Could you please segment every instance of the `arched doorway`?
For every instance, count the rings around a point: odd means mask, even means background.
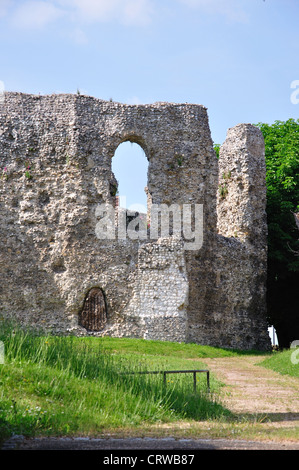
[[[92,288],[86,296],[83,307],[79,315],[79,325],[83,327],[88,330],[95,331],[101,331],[105,326],[107,322],[107,311],[106,304],[103,292],[100,288]]]

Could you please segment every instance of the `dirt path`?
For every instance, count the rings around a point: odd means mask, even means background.
[[[299,379],[280,374],[276,372],[258,365],[264,358],[260,356],[243,356],[245,357],[229,358],[206,359],[205,362],[211,372],[225,384],[224,389],[222,388],[224,405],[232,411],[244,415],[249,414],[268,415],[270,418],[275,416],[280,425],[291,420],[298,420],[299,426]]]

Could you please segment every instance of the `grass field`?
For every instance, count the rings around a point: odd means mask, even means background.
[[[286,374],[295,377],[299,377],[299,348],[293,349],[284,350],[279,352],[275,352],[261,363],[263,366],[276,371],[284,375]]]
[[[205,374],[198,374],[197,392],[193,391],[193,374],[168,375],[165,387],[161,375],[132,374],[132,372],[185,369],[184,370],[205,368],[203,358],[233,356],[246,353],[199,345],[130,339],[44,336],[32,331],[25,331],[2,322],[0,330],[0,339],[5,345],[5,361],[0,366],[0,436],[2,440],[12,434],[22,434],[26,436],[45,435],[96,435],[100,433],[128,428],[137,429],[143,426],[152,424],[175,423],[183,420],[198,421],[209,420],[228,421],[233,418],[230,412],[221,405],[221,384],[211,377],[211,390],[208,394]],[[268,359],[266,366],[271,368],[271,360],[277,365],[280,352]]]

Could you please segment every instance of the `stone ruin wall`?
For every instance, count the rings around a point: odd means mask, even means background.
[[[41,326],[56,334],[105,335],[192,342],[223,347],[269,349],[270,343],[265,317],[266,241],[264,144],[260,130],[250,125],[239,125],[229,131],[218,161],[213,148],[206,108],[200,105],[161,103],[150,105],[126,105],[79,95],[60,95],[36,96],[17,93],[6,93],[4,103],[0,105],[0,231],[1,241],[0,264],[0,314],[26,324]],[[111,161],[119,144],[128,140],[139,144],[144,150],[149,162],[147,187],[153,204],[204,204],[203,245],[199,251],[184,250],[182,240],[175,237],[155,240],[100,240],[94,235],[98,220],[96,210],[99,204],[116,202],[114,189],[116,181],[111,169]],[[107,309],[107,323],[102,331],[89,331],[78,324],[78,317],[89,291],[96,286],[104,292]]]

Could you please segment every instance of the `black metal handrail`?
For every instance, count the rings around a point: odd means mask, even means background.
[[[207,386],[209,393],[210,391],[210,377],[209,370],[195,369],[197,370],[176,370],[148,371],[138,371],[125,373],[125,375],[130,374],[163,374],[163,382],[166,387],[166,375],[168,374],[189,373],[193,373],[193,384],[194,392],[196,392],[196,374],[199,373],[206,373],[207,375]]]

